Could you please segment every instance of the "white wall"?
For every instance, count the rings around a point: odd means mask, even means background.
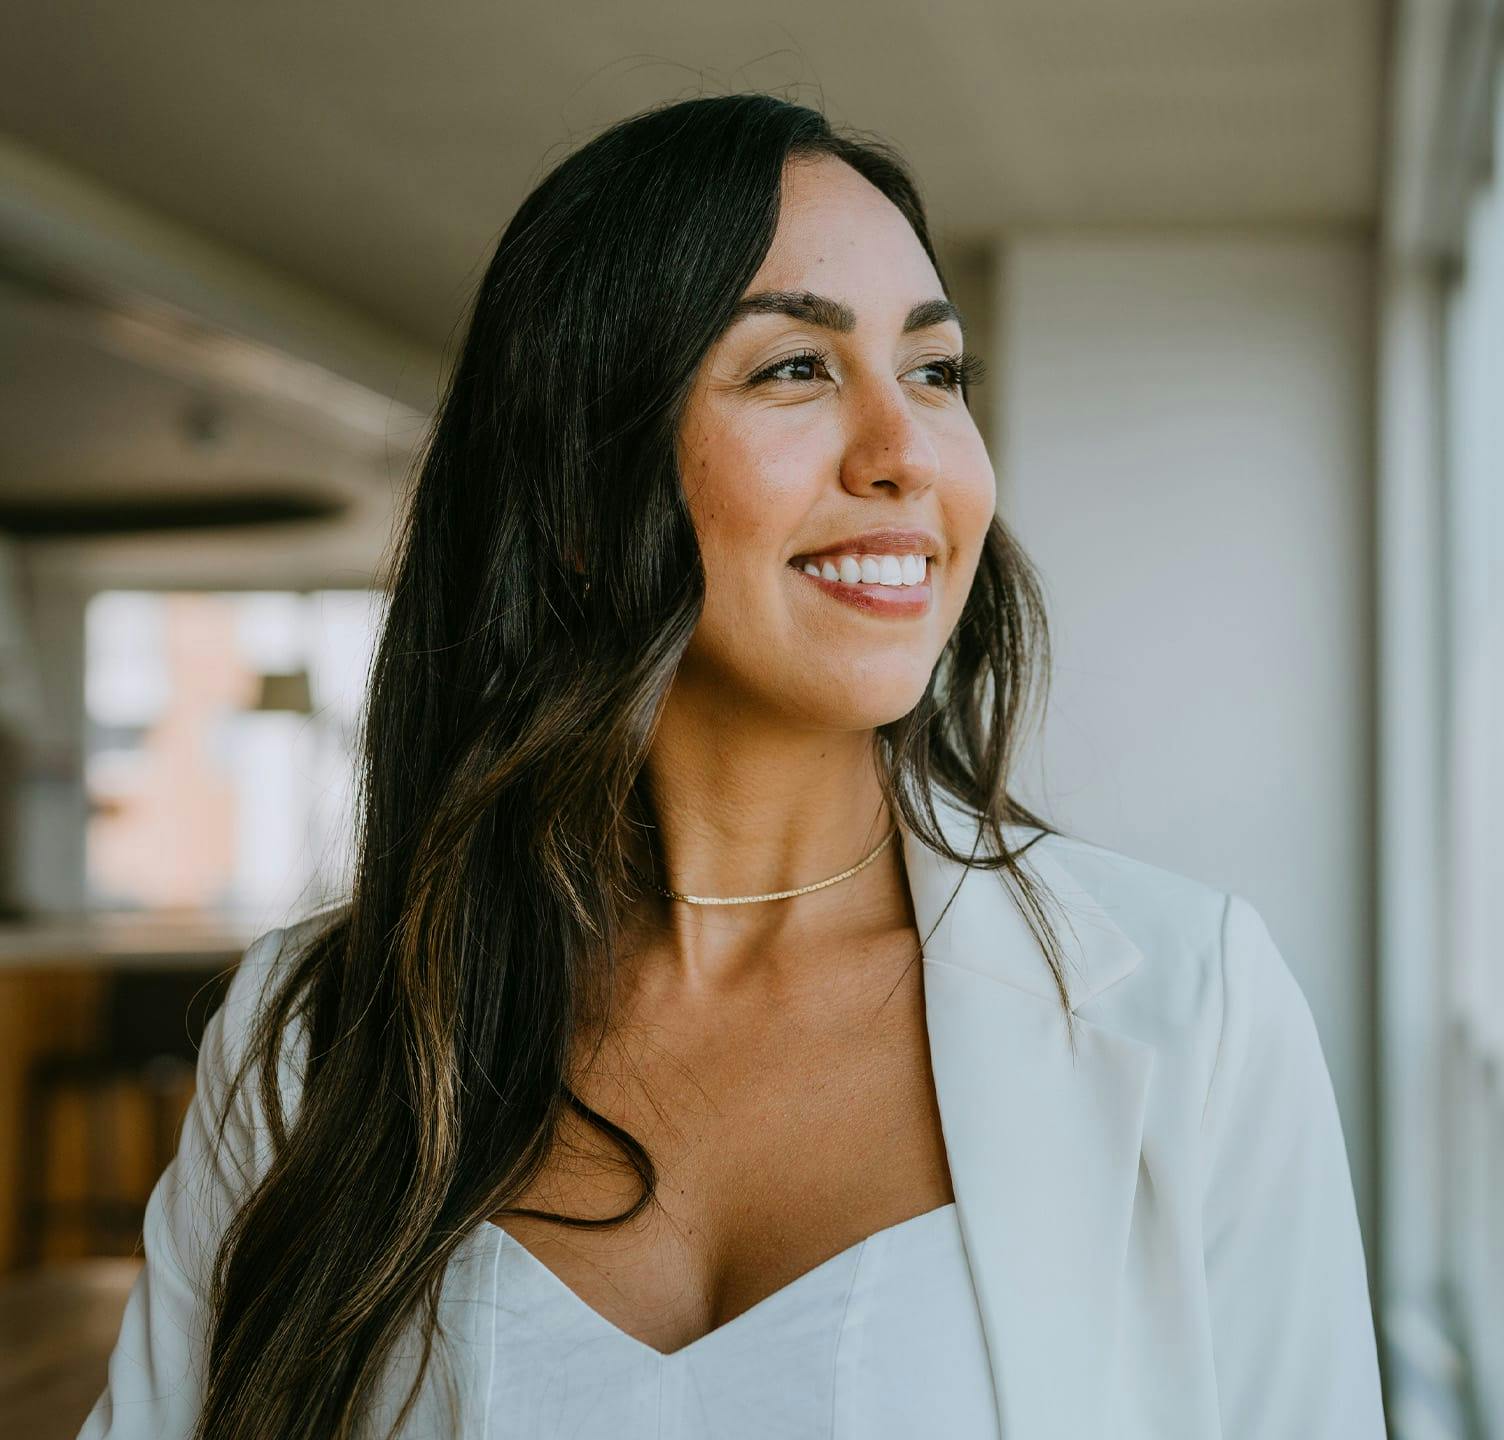
[[[1371,317],[1369,240],[1340,233],[1054,234],[1020,238],[1008,250],[1001,283],[995,450],[1001,509],[1044,576],[1055,650],[1050,710],[1019,789],[1072,832],[1247,896],[1260,910],[1310,1001],[1333,1076],[1373,1263],[1371,1044],[1374,1001],[1372,911]]]

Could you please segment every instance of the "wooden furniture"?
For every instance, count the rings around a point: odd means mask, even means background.
[[[99,1256],[133,1254],[138,1239],[150,1188],[175,1153],[179,1125],[192,1094],[197,1051],[207,1018],[221,999],[230,973],[176,968],[165,970],[116,969],[104,975],[101,1019],[92,1048],[84,1054],[72,1049],[46,1051],[32,1059],[25,1086],[17,1255],[22,1268],[37,1264],[49,1255],[48,1240],[55,1229],[73,1233],[80,1253]],[[58,1101],[66,1097],[76,1099],[86,1117],[87,1141],[84,1169],[60,1194],[53,1140]]]
[[[149,1052],[166,1037],[166,1052],[191,1061],[201,1028],[220,992],[209,987],[188,1007],[205,974],[227,980],[252,938],[275,922],[205,916],[95,915],[0,925],[0,1276],[19,1267],[23,1242],[30,1258],[83,1259],[93,1244],[85,1227],[68,1224],[63,1209],[52,1212],[41,1247],[23,1224],[23,1214],[32,1215],[39,1183],[51,1197],[89,1197],[91,1163],[97,1176],[119,1170],[118,1188],[137,1197],[149,1191],[164,1163],[165,1131],[174,1136],[188,1096],[181,1071],[158,1065],[140,1080],[143,1044]],[[107,1074],[110,1056],[126,1058],[133,1080]],[[44,1130],[46,1159],[38,1165],[35,1131],[38,1122]],[[57,1057],[45,1075],[36,1063],[46,1055]],[[134,977],[127,985],[113,985],[117,973]],[[152,975],[163,978],[164,989],[153,989]],[[46,1122],[37,1114],[46,1095]]]

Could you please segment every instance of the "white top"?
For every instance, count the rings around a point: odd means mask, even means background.
[[[953,1202],[873,1233],[684,1347],[665,1355],[604,1319],[511,1234],[492,1224],[496,1278],[485,1440],[761,1440],[910,1440],[918,1434],[943,1435],[949,1440],[998,1440],[998,1422],[985,1343]]]

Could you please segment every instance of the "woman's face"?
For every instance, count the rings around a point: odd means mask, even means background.
[[[866,729],[900,718],[916,705],[963,607],[995,505],[995,480],[985,446],[954,381],[950,360],[962,352],[962,335],[929,259],[899,210],[849,165],[825,157],[793,163],[785,172],[781,214],[773,244],[746,296],[772,296],[736,318],[706,355],[678,435],[681,472],[708,580],[704,612],[680,671],[679,680],[819,728]]]

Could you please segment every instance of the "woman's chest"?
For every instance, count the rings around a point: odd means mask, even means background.
[[[920,964],[905,968],[897,948],[871,958],[872,985],[820,993],[779,1007],[729,1003],[715,1009],[664,1006],[630,1016],[577,1072],[575,1090],[583,1104],[640,1142],[656,1172],[655,1201],[625,1224],[587,1229],[520,1215],[496,1216],[502,1227],[589,1307],[659,1353],[677,1350],[708,1334],[870,1234],[953,1200],[929,1061]],[[580,1114],[567,1116],[543,1170],[515,1205],[577,1216],[606,1218],[629,1209],[643,1193],[642,1176],[619,1141]]]

